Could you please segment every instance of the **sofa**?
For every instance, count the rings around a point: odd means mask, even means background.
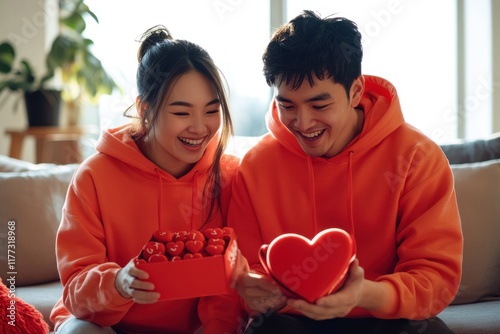
[[[453,302],[439,315],[456,334],[489,333],[500,333],[500,133],[484,139],[441,146],[449,160],[453,171],[464,237],[463,273],[459,291]],[[53,325],[49,319],[50,310],[61,295],[62,289],[58,276],[55,255],[55,237],[61,216],[61,210],[68,185],[78,165],[34,164],[0,155],[0,242],[2,250],[0,254],[0,276],[4,282],[8,276],[6,270],[8,262],[6,249],[7,239],[7,222],[14,222],[16,234],[15,241],[16,248],[15,267],[16,271],[15,292],[18,297],[35,307],[42,315],[53,331]],[[229,152],[240,156],[258,139],[251,137],[237,137],[229,147]],[[415,320],[415,326],[423,325]],[[436,303],[440,302],[439,296],[436,296]]]

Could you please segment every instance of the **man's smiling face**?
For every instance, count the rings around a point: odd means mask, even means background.
[[[360,113],[354,108],[359,104],[364,87],[364,80],[362,75],[353,82],[348,95],[342,85],[333,82],[331,78],[319,79],[315,76],[314,85],[310,84],[308,80],[304,80],[299,89],[294,89],[283,81],[275,90],[280,120],[293,134],[306,154],[313,156],[331,157],[337,154],[359,133],[358,129]]]

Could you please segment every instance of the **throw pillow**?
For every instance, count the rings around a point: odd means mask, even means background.
[[[454,144],[441,145],[441,148],[447,157],[450,164],[456,164],[469,163],[500,159],[500,133],[497,133],[486,139],[477,140]]]
[[[0,173],[0,243],[2,247],[0,254],[0,276],[5,280],[10,276],[9,271],[14,273],[17,286],[31,285],[59,279],[55,254],[55,238],[62,214],[62,209],[68,187],[77,165],[71,165],[55,165],[50,168],[20,172]],[[2,268],[9,268],[8,272]]]
[[[49,332],[49,326],[44,320],[42,314],[38,311],[34,307],[15,295],[15,284],[12,284],[8,281],[3,282],[0,277],[0,328],[2,333],[9,334],[45,334]]]
[[[454,176],[457,199],[461,220],[464,239],[463,270],[459,291],[452,304],[460,304],[493,299],[500,299],[500,286],[499,281],[500,271],[500,159],[470,164],[451,165]]]

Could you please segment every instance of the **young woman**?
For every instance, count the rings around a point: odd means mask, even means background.
[[[235,333],[243,318],[236,294],[161,302],[153,284],[147,281],[148,274],[136,267],[133,260],[156,230],[202,230],[224,225],[232,177],[238,162],[236,158],[222,154],[232,133],[232,124],[224,88],[219,71],[206,51],[193,43],[183,40],[174,40],[164,27],[158,26],[150,29],[144,34],[138,54],[139,65],[137,73],[138,96],[135,103],[139,116],[137,122],[104,131],[97,145],[97,153],[83,162],[76,173],[69,189],[57,238],[57,253],[59,272],[64,287],[63,296],[52,311],[51,320],[55,323],[58,334],[75,333],[192,333],[203,325],[203,333]]]

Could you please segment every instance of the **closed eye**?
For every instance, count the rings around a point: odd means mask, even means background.
[[[280,109],[287,110],[291,110],[293,107],[293,105],[287,105],[279,104]]]
[[[218,109],[216,110],[208,111],[207,114],[210,115],[216,114],[220,112],[220,110]]]
[[[328,107],[330,105],[328,104],[324,104],[326,105],[314,106],[312,107],[317,110],[322,110]]]
[[[178,116],[189,116],[189,113],[187,112],[174,112],[171,114]]]

